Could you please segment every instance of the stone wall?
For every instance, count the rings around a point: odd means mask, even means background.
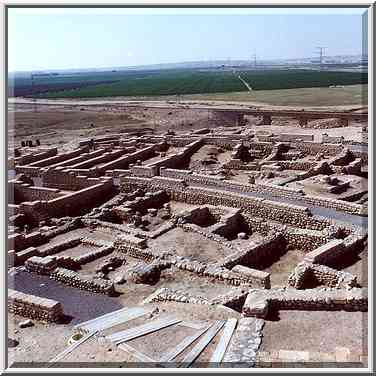
[[[276,288],[268,290],[250,290],[244,305],[242,313],[246,317],[254,316],[255,317],[265,318],[270,310],[278,309],[291,310],[323,310],[327,311],[332,310],[363,311],[368,311],[368,294],[367,289],[353,288],[349,290],[325,287],[316,289],[301,290],[281,288]]]
[[[34,295],[28,294],[23,293],[12,289],[8,289],[8,311],[15,314],[32,319],[48,322],[58,322],[62,318],[63,314],[63,309],[61,303],[51,299],[43,298]]]
[[[98,278],[94,279],[90,277],[80,275],[79,273],[63,268],[57,268],[51,273],[50,278],[57,281],[69,286],[84,290],[91,292],[104,294],[112,296],[115,292],[114,285],[109,281],[102,279]]]
[[[348,255],[361,252],[363,250],[365,241],[367,236],[366,234],[352,234],[347,237],[343,240],[339,239],[334,239],[310,252],[305,256],[304,261],[309,263],[320,264],[330,266],[336,263],[340,259]]]
[[[291,274],[288,279],[288,285],[297,289],[303,289],[308,284],[314,283],[318,285],[322,285],[335,288],[342,288],[355,287],[357,284],[357,277],[349,273],[330,268],[326,266],[308,263],[304,261],[299,263]]]
[[[184,182],[180,180],[160,177],[156,178],[148,179],[129,177],[122,178],[121,189],[123,192],[132,191],[136,188],[145,188],[152,191],[155,190],[165,189],[172,200],[184,202],[191,204],[203,205],[226,206],[242,209],[243,213],[292,225],[297,227],[317,230],[321,230],[328,226],[329,222],[323,220],[319,220],[311,216],[309,210],[305,207],[290,204],[286,204],[268,200],[224,191],[220,192],[210,189],[189,187],[185,187]]]
[[[257,269],[257,267],[267,260],[271,259],[282,254],[286,247],[286,243],[281,233],[278,233],[267,236],[262,243],[238,250],[221,261],[220,265],[230,269],[237,265],[241,265]]]

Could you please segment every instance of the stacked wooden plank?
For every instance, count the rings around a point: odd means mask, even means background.
[[[140,307],[135,307],[131,308],[123,308],[119,310],[115,311],[109,313],[91,320],[79,324],[74,327],[74,329],[85,333],[95,331],[102,331],[104,330],[142,316],[146,314],[151,312],[152,308]]]

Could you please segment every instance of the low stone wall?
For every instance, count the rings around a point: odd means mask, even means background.
[[[81,237],[77,237],[73,238],[61,241],[60,242],[45,248],[42,250],[38,250],[39,255],[42,257],[53,255],[63,251],[67,249],[72,248],[80,244],[81,242]]]
[[[98,279],[94,279],[90,277],[82,276],[76,272],[67,269],[61,268],[57,268],[51,273],[50,278],[57,281],[69,286],[95,293],[100,293],[108,295],[113,295],[115,291],[113,283],[109,282],[109,281],[97,278]]]
[[[279,134],[278,137],[280,141],[313,141],[314,139],[314,135],[312,134],[289,134],[291,133],[286,134],[282,133],[283,134]]]
[[[162,271],[171,267],[171,262],[158,260],[153,262],[149,264],[139,264],[132,268],[130,274],[130,278],[134,283],[139,284],[139,283],[146,284],[154,284],[159,281],[160,275]]]
[[[82,255],[74,257],[74,260],[80,265],[82,265],[93,261],[104,256],[106,256],[112,253],[114,249],[112,245],[107,245],[109,246],[103,246],[93,251],[88,252]]]
[[[34,273],[42,275],[46,275],[50,276],[52,272],[56,269],[57,265],[57,263],[56,258],[48,256],[44,257],[36,256],[34,256],[30,258],[25,262],[25,267],[28,272]]]
[[[143,303],[145,304],[158,302],[162,302],[171,301],[183,303],[200,304],[209,305],[213,304],[207,299],[199,296],[194,296],[185,291],[178,290],[174,290],[169,288],[160,288],[153,293],[145,299]]]
[[[258,285],[262,288],[270,289],[270,273],[265,272],[258,270],[242,266],[243,265],[237,265],[232,268],[232,272],[241,274],[243,276],[248,276],[255,286]]]
[[[283,203],[235,193],[223,191],[219,194],[216,190],[204,188],[185,187],[183,182],[172,179],[159,177],[157,181],[155,177],[151,179],[142,178],[124,177],[122,180],[121,189],[123,192],[132,191],[136,188],[145,188],[152,191],[165,189],[172,200],[184,202],[191,204],[202,205],[227,206],[241,209],[244,213],[280,222],[302,228],[321,230],[329,225],[329,221],[327,221],[310,216],[310,211],[306,207]]]
[[[305,256],[304,261],[309,263],[320,264],[330,266],[336,263],[336,261],[347,255],[351,254],[358,253],[363,250],[365,241],[367,236],[366,234],[352,234],[347,237],[343,240],[338,239],[332,240],[316,249],[310,252]]]
[[[324,288],[316,289],[300,290],[281,288],[283,289],[276,288],[268,290],[255,290],[251,289],[244,304],[242,314],[246,317],[254,316],[255,317],[265,318],[271,309],[300,310],[323,310],[327,311],[332,310],[363,311],[368,311],[368,294],[367,289],[353,288],[349,290],[332,288]]]
[[[316,156],[318,153],[322,153],[327,156],[334,156],[338,154],[343,150],[343,146],[342,145],[334,144],[327,144],[311,142],[291,142],[290,145],[291,146],[295,149],[304,153],[305,156],[308,155]]]
[[[288,284],[292,287],[299,289],[305,288],[306,284],[314,282],[319,285],[338,288],[355,287],[357,284],[357,277],[349,273],[330,268],[326,266],[308,263],[304,261],[298,264],[288,279]]]
[[[286,242],[281,232],[276,234],[270,235],[264,239],[262,243],[254,246],[249,247],[245,249],[238,250],[221,261],[220,265],[227,268],[232,268],[236,265],[239,265],[256,268],[266,260],[267,260],[283,253],[286,246]]]
[[[32,319],[48,322],[58,322],[62,318],[63,314],[63,309],[61,303],[51,299],[43,298],[34,295],[28,294],[23,293],[12,289],[8,289],[8,311],[15,314]]]
[[[248,289],[242,288],[236,287],[238,288],[234,288],[227,293],[225,294],[212,299],[212,303],[215,304],[220,304],[235,310],[241,312],[247,296],[248,294]]]

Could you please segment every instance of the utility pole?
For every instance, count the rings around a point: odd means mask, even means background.
[[[256,69],[257,65],[257,57],[255,52],[253,55],[254,66]]]
[[[37,112],[37,109],[36,98],[34,98],[34,94],[35,82],[34,83],[35,73],[34,75],[31,71],[31,93],[32,99],[34,103],[34,112]]]
[[[319,54],[320,64],[320,69],[322,69],[323,65],[324,50],[328,47],[326,47],[320,46],[315,48],[320,51],[316,52]]]

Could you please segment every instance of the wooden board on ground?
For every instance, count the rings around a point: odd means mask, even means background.
[[[164,328],[175,324],[181,321],[181,320],[173,318],[165,318],[156,320],[130,329],[118,332],[106,337],[110,341],[118,345],[119,344],[130,340]]]
[[[210,325],[207,324],[205,328],[200,330],[200,331],[192,335],[187,337],[182,341],[175,347],[165,354],[160,360],[161,363],[166,362],[170,362],[173,360],[189,346],[204,333],[209,329]]]
[[[142,316],[148,313],[152,310],[151,308],[139,307],[134,307],[132,308],[125,308],[115,311],[109,313],[91,320],[76,325],[73,329],[85,332],[100,331],[104,330]]]
[[[97,333],[97,332],[93,331],[95,332],[91,332],[84,336],[79,340],[75,342],[64,350],[64,351],[59,354],[54,358],[49,361],[49,363],[52,363],[47,367],[51,367],[53,363],[56,363],[62,359],[76,348],[82,344]]]
[[[127,352],[127,353],[131,355],[135,358],[142,362],[151,363],[156,363],[156,361],[145,354],[142,353],[135,349],[131,346],[125,343],[121,343],[118,347],[122,350]]]
[[[202,338],[184,358],[180,367],[189,367],[201,353],[216,335],[218,332],[223,326],[225,322],[225,321],[221,320],[214,323]]]
[[[223,333],[219,342],[215,350],[210,359],[210,363],[217,363],[221,362],[225,353],[232,336],[234,331],[237,324],[237,319],[235,318],[231,318],[227,320],[227,321],[224,328]]]

